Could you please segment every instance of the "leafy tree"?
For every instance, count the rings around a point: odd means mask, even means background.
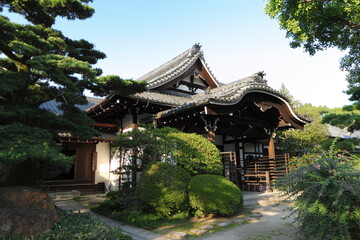
[[[321,115],[323,111],[327,111],[327,107],[315,107],[310,104],[305,104],[297,108],[297,110],[300,114],[305,115],[311,118],[312,122],[305,125],[304,130],[291,130],[280,132],[278,134],[277,140],[280,147],[283,148],[293,156],[307,152],[314,148],[320,148],[322,142],[326,141],[329,137],[329,131],[326,125],[321,123]]]
[[[114,172],[129,181],[135,180],[130,178],[133,171],[141,171],[145,169],[149,163],[159,161],[171,163],[175,163],[188,171],[191,175],[204,174],[222,174],[222,165],[220,153],[216,146],[202,136],[197,134],[184,133],[176,129],[168,127],[161,128],[157,128],[151,125],[146,125],[142,127],[119,135],[112,145],[119,158],[123,161],[120,165],[121,167]]]
[[[51,28],[57,17],[64,17],[70,20],[90,18],[95,10],[87,4],[92,0],[0,0],[0,133],[0,163],[7,163],[9,167],[27,162],[38,170],[43,169],[44,165],[69,167],[71,160],[60,153],[56,143],[58,131],[67,131],[81,139],[86,139],[99,134],[88,125],[93,121],[87,117],[85,113],[79,110],[75,105],[82,105],[87,103],[83,90],[87,89],[99,96],[105,96],[111,93],[122,94],[130,94],[144,90],[146,87],[145,83],[121,79],[117,76],[101,76],[101,70],[92,67],[99,60],[105,58],[105,54],[95,49],[93,44],[85,40],[73,40],[65,36],[58,30]],[[60,103],[60,109],[63,115],[57,115],[38,108],[41,104],[54,99]],[[26,24],[17,24],[4,15],[5,10],[22,16],[29,22]],[[33,184],[32,180],[27,184]]]
[[[288,99],[292,104],[292,106],[296,109],[301,106],[302,106],[302,103],[299,101],[294,99],[294,98],[291,94],[290,92],[282,82],[281,87],[279,90],[279,92],[283,94],[284,96],[288,98]]]
[[[340,66],[342,70],[348,71],[347,80],[349,82],[347,93],[351,95],[350,100],[356,101],[355,107],[360,110],[360,28],[360,2],[356,0],[279,0],[269,0],[264,11],[272,18],[277,18],[281,28],[286,30],[286,37],[293,39],[290,44],[291,48],[303,47],[310,55],[314,55],[318,51],[326,49],[330,47],[336,47],[341,50],[347,50],[347,54],[341,60]]]
[[[278,188],[290,196],[297,196],[294,205],[294,211],[298,212],[296,220],[299,224],[299,235],[301,239],[340,239],[344,240],[351,239],[358,239],[360,226],[360,172],[353,167],[359,164],[359,157],[346,154],[340,154],[331,148],[329,152],[313,155],[310,163],[290,172],[290,174],[278,181]]]
[[[333,112],[326,114],[322,120],[323,123],[327,123],[340,128],[345,128],[350,131],[353,131],[357,129],[360,129],[360,111],[356,110],[354,111],[349,111]]]

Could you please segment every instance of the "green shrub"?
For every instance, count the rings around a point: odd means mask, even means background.
[[[223,165],[221,161],[220,151],[215,145],[208,140],[202,136],[194,133],[193,134],[178,132],[173,132],[168,134],[175,139],[176,143],[176,149],[173,155],[175,157],[177,164],[181,166],[185,169],[190,172],[191,175],[204,174],[210,174],[221,175],[222,173]]]
[[[46,231],[39,235],[33,236],[29,238],[23,238],[15,236],[10,237],[9,240],[70,240],[99,240],[97,239],[106,240],[131,240],[131,237],[122,233],[119,229],[115,228],[109,226],[97,219],[92,218],[89,214],[85,213],[79,213],[63,212],[59,221],[51,230]]]
[[[238,187],[234,183],[221,176],[204,174],[206,175],[198,175],[191,178],[189,186],[189,195],[190,205],[194,212],[194,216],[202,217],[211,214],[228,216],[233,214],[241,208],[243,204],[243,198],[242,193]]]
[[[106,195],[108,199],[107,199],[99,206],[93,209],[92,210],[100,214],[108,215],[117,212],[115,211],[120,211],[124,209],[125,207],[124,195],[122,191],[111,191],[106,194]]]
[[[330,151],[330,153],[320,154],[314,159],[312,163],[291,171],[289,175],[279,181],[279,189],[284,191],[291,196],[297,196],[294,206],[294,210],[298,213],[296,220],[299,224],[300,235],[305,239],[334,239],[343,240],[356,239],[360,234],[360,171],[355,169],[354,165],[359,163],[359,157],[340,154],[335,154]]]
[[[187,187],[190,180],[190,176],[188,172],[180,167],[164,162],[156,162],[148,165],[144,172],[142,173],[136,190],[136,194],[140,200],[144,201],[154,209],[156,213],[162,216],[166,216],[171,215],[177,212],[188,210],[188,198]]]

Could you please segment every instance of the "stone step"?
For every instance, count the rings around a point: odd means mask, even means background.
[[[81,195],[80,191],[76,190],[71,190],[73,191],[62,192],[58,192],[48,193],[49,196],[55,201],[68,200],[76,198],[81,196]]]

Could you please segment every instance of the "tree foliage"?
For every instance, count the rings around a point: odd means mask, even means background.
[[[278,188],[291,196],[296,196],[294,207],[298,215],[296,219],[299,225],[301,239],[339,239],[343,240],[358,239],[360,226],[360,172],[353,167],[360,162],[358,156],[350,156],[347,154],[340,154],[331,150],[323,154],[312,155],[311,162],[292,171],[284,178],[279,181]]]
[[[286,37],[291,38],[290,46],[294,48],[301,47],[311,55],[319,51],[332,47],[336,47],[341,50],[346,50],[347,54],[341,60],[340,67],[344,70],[348,71],[347,80],[349,82],[347,93],[351,95],[350,100],[357,102],[356,107],[360,109],[360,41],[360,2],[357,0],[269,0],[264,11],[272,18],[276,18],[280,25],[281,29],[286,30]]]
[[[277,141],[280,147],[283,148],[293,156],[307,152],[314,148],[320,148],[322,142],[326,141],[329,137],[329,131],[327,126],[321,123],[321,115],[323,111],[327,111],[327,108],[323,107],[315,107],[310,104],[305,104],[300,107],[296,108],[298,112],[311,118],[312,122],[305,125],[304,130],[291,130],[279,132],[278,133]]]
[[[323,123],[327,123],[340,128],[345,128],[350,131],[353,131],[357,129],[360,129],[360,111],[356,110],[358,111],[345,111],[333,113],[333,112],[326,114],[322,120]]]
[[[176,129],[168,127],[161,128],[157,128],[151,125],[145,126],[125,133],[118,136],[112,146],[116,149],[120,159],[124,161],[121,165],[121,169],[115,172],[124,175],[130,175],[132,170],[141,171],[151,162],[160,161],[175,163],[188,171],[191,175],[202,174],[222,174],[222,165],[220,152],[215,145],[200,135],[196,134],[183,133]],[[138,163],[134,165],[128,162],[129,157],[134,160]]]
[[[0,161],[15,164],[20,161],[47,159],[51,162],[64,162],[65,157],[60,154],[55,142],[59,131],[68,131],[80,139],[87,139],[98,134],[89,125],[92,121],[74,105],[82,105],[87,103],[84,90],[88,89],[97,95],[104,96],[112,93],[125,94],[131,94],[145,89],[145,83],[121,79],[117,76],[101,76],[101,70],[92,67],[99,60],[106,58],[105,54],[95,49],[93,44],[85,40],[73,40],[65,36],[58,30],[51,28],[57,17],[64,17],[70,20],[90,18],[95,11],[88,4],[92,0],[50,0],[46,1],[38,0],[0,0],[0,123],[1,129],[0,142],[6,145],[1,148]],[[60,103],[59,107],[63,114],[52,114],[38,107],[49,100],[55,100]],[[19,24],[11,21],[5,14],[6,10],[15,14],[19,14],[27,20],[28,24]],[[17,145],[7,139],[16,130]],[[32,133],[36,133],[33,138]]]

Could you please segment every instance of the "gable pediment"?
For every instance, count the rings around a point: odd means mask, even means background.
[[[201,92],[208,88],[215,88],[219,86],[219,84],[211,72],[206,65],[202,51],[200,51],[201,46],[199,44],[195,44],[194,46],[173,59],[138,79],[140,81],[147,81],[149,90],[162,91],[173,91],[185,94],[193,94]]]

